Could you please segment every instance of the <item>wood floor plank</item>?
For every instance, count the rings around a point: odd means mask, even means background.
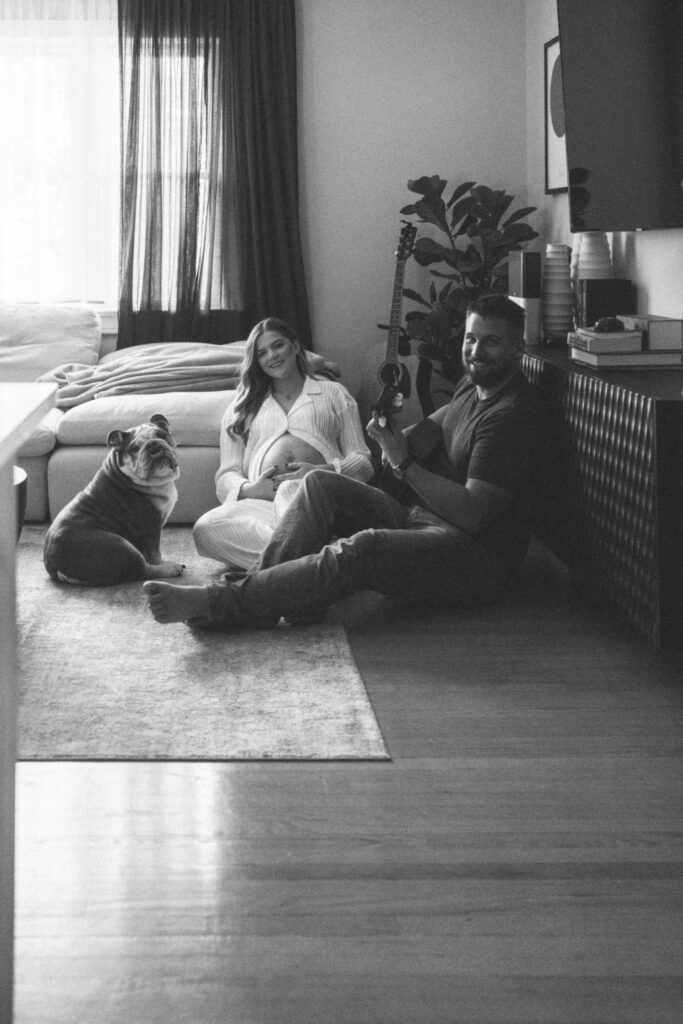
[[[579,602],[566,571],[540,549],[513,595],[479,612],[415,612],[375,595],[361,595],[338,608],[392,756],[391,763],[21,764],[18,770],[16,1024],[215,1024],[634,1024],[679,1024],[683,1002],[683,695],[681,654],[652,650],[617,621]]]

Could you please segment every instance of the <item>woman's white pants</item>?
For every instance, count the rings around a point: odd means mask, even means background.
[[[273,502],[250,498],[226,503],[207,512],[198,519],[193,528],[193,540],[199,554],[223,563],[230,568],[249,569],[258,558],[268,542],[280,517],[296,493],[301,480],[291,480],[280,483]]]

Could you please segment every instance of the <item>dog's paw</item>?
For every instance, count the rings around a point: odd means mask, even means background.
[[[169,561],[163,561],[155,565],[148,566],[147,579],[175,578],[182,575],[186,567],[184,564],[177,563]]]

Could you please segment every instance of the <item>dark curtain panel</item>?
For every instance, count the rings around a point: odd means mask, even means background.
[[[310,327],[298,222],[297,119],[295,10],[293,0],[119,0],[119,38],[122,108],[122,188],[119,347],[159,341],[229,341],[244,338],[255,322],[266,316],[282,317],[310,344]]]

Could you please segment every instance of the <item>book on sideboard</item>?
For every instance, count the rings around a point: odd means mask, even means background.
[[[578,328],[568,333],[567,344],[571,347],[589,352],[600,353],[623,352],[640,352],[643,347],[642,330],[624,330],[620,332],[600,332],[590,329]]]
[[[630,368],[683,367],[683,353],[670,350],[657,351],[653,350],[634,352],[605,352],[599,353],[586,351],[575,347],[570,347],[570,358],[574,362],[594,368]]]
[[[663,317],[649,314],[627,315],[619,314],[617,319],[621,320],[626,330],[641,330],[643,334],[643,344],[646,349],[683,351],[683,319],[672,317]]]

